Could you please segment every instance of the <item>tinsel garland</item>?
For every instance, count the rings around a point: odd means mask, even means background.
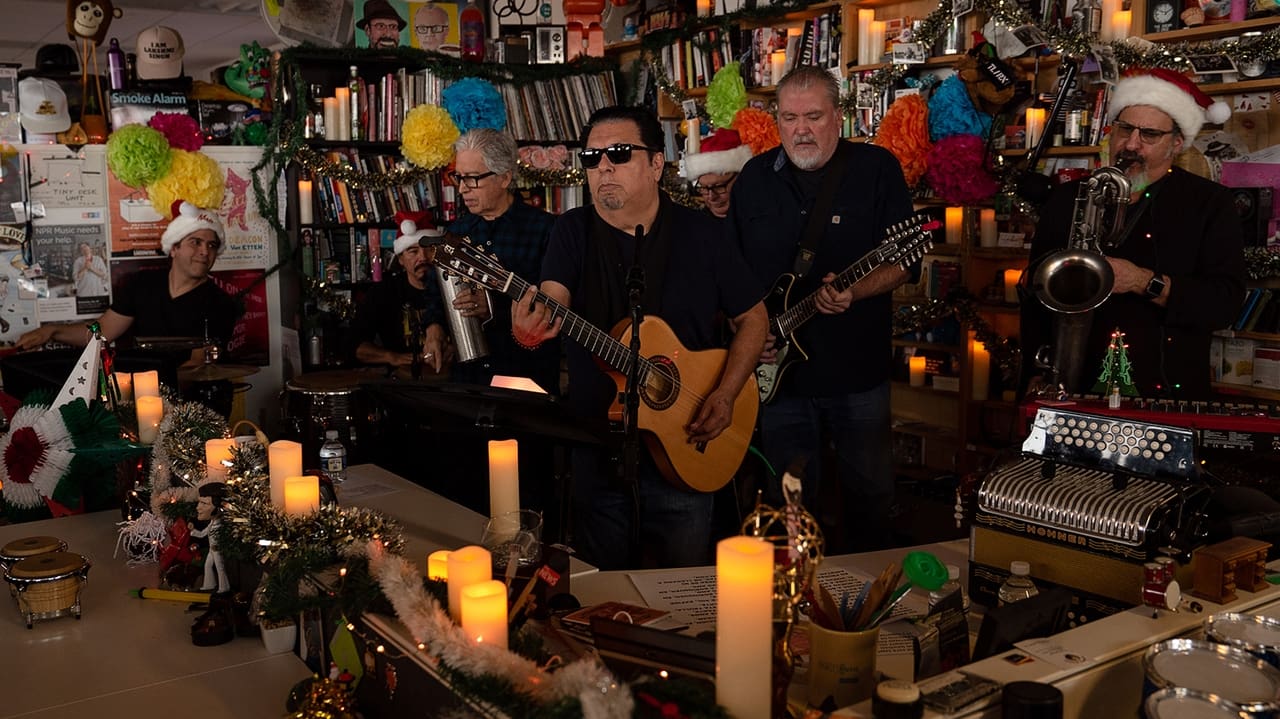
[[[321,310],[330,314],[339,320],[349,320],[355,316],[355,304],[347,293],[337,291],[327,282],[310,277],[303,277],[303,290],[307,298],[315,302]]]
[[[892,334],[896,337],[915,332],[920,332],[939,323],[948,318],[953,317],[974,334],[976,340],[983,343],[1000,370],[1002,378],[1008,383],[1016,381],[1021,361],[1016,346],[1007,338],[994,331],[991,326],[978,312],[975,298],[964,289],[957,289],[949,293],[945,299],[930,299],[919,303],[899,307],[893,316]]]
[[[1258,280],[1276,277],[1280,277],[1280,250],[1260,247],[1249,247],[1244,249],[1244,253],[1247,274],[1250,279]]]
[[[226,420],[216,412],[196,402],[176,402],[170,397],[163,397],[164,413],[152,451],[150,478],[151,512],[171,519],[181,516],[194,518],[194,506],[198,499],[197,487],[206,477],[205,442],[210,439],[227,437],[229,432]]]

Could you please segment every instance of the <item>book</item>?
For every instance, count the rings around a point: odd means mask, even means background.
[[[1273,290],[1264,288],[1258,301],[1252,309],[1242,330],[1251,332],[1256,331],[1261,315],[1263,315],[1271,300],[1273,295]]]

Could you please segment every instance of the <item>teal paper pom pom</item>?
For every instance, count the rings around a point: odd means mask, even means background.
[[[121,182],[131,187],[140,188],[163,178],[170,170],[172,158],[169,142],[160,131],[140,125],[133,124],[123,126],[109,136],[106,148],[107,161],[110,169]]]
[[[490,82],[477,78],[464,78],[444,89],[441,102],[461,134],[474,129],[487,128],[501,131],[505,128],[507,116],[505,104],[498,90]]]

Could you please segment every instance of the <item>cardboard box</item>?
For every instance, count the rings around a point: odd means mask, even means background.
[[[1254,352],[1253,383],[1254,387],[1269,389],[1280,389],[1280,347],[1257,347]]]
[[[1255,341],[1251,340],[1231,338],[1223,340],[1222,372],[1220,381],[1224,383],[1250,386],[1253,381]]]

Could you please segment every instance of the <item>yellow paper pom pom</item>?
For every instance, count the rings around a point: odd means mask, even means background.
[[[183,199],[200,208],[213,209],[221,207],[224,193],[225,178],[222,170],[215,160],[203,153],[174,149],[172,153],[172,162],[169,174],[146,187],[153,208],[164,217],[171,219],[171,208],[174,201]]]
[[[411,110],[406,116],[402,128],[402,139],[401,152],[406,159],[421,168],[432,170],[445,166],[453,159],[453,144],[460,136],[459,130],[445,109],[432,105],[419,105]]]

